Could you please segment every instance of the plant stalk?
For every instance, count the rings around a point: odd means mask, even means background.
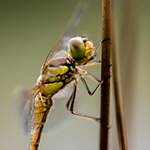
[[[103,78],[109,76],[111,73],[110,69],[112,68],[110,66],[111,62],[111,0],[102,0],[102,40],[109,38],[110,40],[106,40],[106,41],[102,43],[102,61],[101,74],[101,78]],[[103,83],[101,87],[101,118],[104,124],[108,126],[109,126],[109,121],[110,103],[110,79],[112,78],[107,78]],[[108,135],[109,129],[108,129],[102,125],[100,125],[100,144],[99,149],[102,150],[108,150]]]
[[[119,146],[120,150],[128,150],[127,138],[126,129],[125,120],[124,111],[122,95],[120,81],[119,70],[118,72],[119,64],[117,62],[117,56],[116,47],[115,43],[116,45],[115,38],[114,25],[113,23],[113,27],[112,42],[113,42],[112,49],[112,56],[113,70],[113,74],[114,88],[115,104],[116,115],[117,127],[119,143]]]

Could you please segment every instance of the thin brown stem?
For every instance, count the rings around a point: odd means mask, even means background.
[[[112,43],[113,41],[112,50],[112,55],[113,71],[113,75],[114,87],[115,103],[116,109],[115,107],[116,113],[117,127],[119,143],[120,150],[128,150],[127,137],[126,133],[126,129],[124,113],[123,102],[121,89],[120,82],[120,78],[118,68],[117,57],[115,42],[114,28],[113,27]]]
[[[111,0],[102,0],[102,40],[109,38],[110,40],[105,41],[102,45],[102,61],[101,78],[103,78],[111,74],[110,68],[111,60]],[[101,118],[106,125],[109,126],[109,120],[110,102],[110,78],[107,78],[102,85],[101,90]],[[107,150],[108,148],[108,134],[109,130],[103,126],[101,126],[100,131],[100,147],[99,145],[100,150]]]

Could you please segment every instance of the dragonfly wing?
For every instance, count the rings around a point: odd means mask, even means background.
[[[42,67],[41,72],[43,73],[46,67],[46,65],[50,59],[54,52],[55,52],[63,47],[64,49],[64,45],[61,43],[65,43],[63,44],[68,45],[66,44],[68,40],[67,36],[68,37],[72,36],[73,32],[74,34],[75,29],[78,25],[81,19],[82,18],[85,11],[87,7],[87,3],[83,2],[85,3],[80,2],[76,7],[73,13],[73,15],[72,15],[67,28],[66,29],[55,44],[49,53]]]
[[[21,120],[23,128],[24,128],[24,133],[31,133],[32,135],[32,129],[34,121],[34,104],[36,97],[38,93],[37,94],[36,86],[33,90],[29,91],[24,88],[18,88],[15,93],[15,97],[17,101],[16,108],[15,112],[18,114],[19,120]],[[67,45],[68,38],[66,37],[70,37],[73,33],[75,29],[79,23],[87,7],[87,3],[79,3],[76,8],[65,31],[60,37],[49,53],[43,65],[41,71],[43,75],[48,62],[54,53],[55,52],[56,52],[66,45]],[[57,107],[61,113],[58,115],[59,119],[56,119],[58,120],[65,119],[61,116],[62,112],[60,110],[62,109],[58,107],[62,105],[58,105]],[[50,122],[52,116],[54,119],[52,119],[53,120],[55,120],[55,117],[54,117],[53,113],[55,113],[57,115],[57,111],[55,112],[56,109],[55,108],[50,116]],[[49,124],[51,128],[55,126],[58,121],[54,121],[54,122]],[[66,113],[67,113],[69,117],[71,115],[66,111],[65,110],[65,102],[63,106],[66,115]],[[65,100],[66,103],[69,97],[68,93],[65,95],[68,95],[68,98],[65,98],[66,102]],[[64,46],[63,44],[61,43],[64,43]],[[45,128],[46,131],[46,126]],[[57,101],[59,100],[55,100]],[[56,103],[57,106],[57,102]],[[63,116],[65,116],[64,114]],[[47,126],[49,125],[45,125]],[[70,93],[71,95],[71,92]],[[48,128],[49,130],[49,127]]]
[[[75,117],[68,112],[65,108],[67,102],[72,92],[73,87],[71,82],[70,84],[66,86],[63,90],[59,91],[52,99],[54,100],[54,105],[50,110],[50,112],[44,127],[44,131],[42,131],[46,134],[52,133],[56,131],[58,131],[69,125],[77,120],[77,117]],[[34,134],[40,128],[35,129],[34,127],[34,132],[32,131],[34,123],[34,105],[36,98],[38,95],[37,91],[35,90],[29,91],[26,89],[22,87],[18,87],[20,88],[16,88],[14,93],[15,95],[16,102],[15,105],[15,109],[14,111],[17,117],[17,118],[21,124],[22,129],[23,127],[24,134],[28,135],[29,134]],[[78,107],[78,100],[75,104],[76,106],[76,103]],[[78,95],[77,94],[76,99],[78,99]]]
[[[33,125],[34,123],[34,106],[35,98],[37,94],[36,88],[32,89],[34,90],[29,91],[25,88],[21,87],[17,87],[19,88],[16,88],[14,92],[14,96],[16,101],[15,105],[15,109],[14,111],[17,117],[20,122],[24,132],[24,134],[31,134]]]

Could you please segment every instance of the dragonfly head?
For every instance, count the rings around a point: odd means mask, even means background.
[[[83,37],[74,37],[70,39],[68,46],[68,51],[71,57],[78,63],[82,63],[86,62],[92,55],[93,53],[93,44],[92,42],[87,39],[89,38]]]

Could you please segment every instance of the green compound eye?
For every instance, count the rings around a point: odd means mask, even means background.
[[[76,60],[80,60],[84,57],[85,53],[85,47],[84,42],[83,42],[81,37],[73,37],[75,38],[71,38],[68,45],[68,50],[72,58]]]

